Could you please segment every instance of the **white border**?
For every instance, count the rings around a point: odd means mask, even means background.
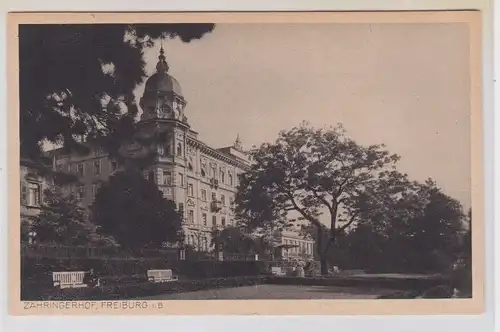
[[[53,332],[70,330],[74,331],[104,330],[128,331],[154,329],[174,331],[229,331],[233,330],[262,331],[291,331],[298,330],[330,331],[334,330],[407,331],[470,331],[474,330],[491,331],[493,326],[493,263],[493,206],[500,207],[500,199],[493,200],[493,182],[497,189],[500,183],[498,176],[493,179],[493,131],[500,132],[500,122],[493,116],[492,55],[492,23],[493,15],[492,10],[485,12],[483,24],[485,48],[483,54],[484,67],[483,72],[485,137],[486,211],[486,258],[487,272],[486,289],[487,313],[482,316],[400,317],[269,317],[147,317],[147,319],[139,317],[82,317],[76,318],[7,317],[7,300],[2,301],[3,317],[2,324],[6,331],[27,331],[49,330]],[[364,0],[337,1],[333,0],[252,0],[244,2],[231,0],[212,0],[203,4],[199,1],[189,0],[175,2],[164,0],[143,0],[139,1],[101,0],[70,1],[66,0],[1,0],[0,39],[4,47],[0,47],[0,61],[4,69],[6,65],[6,12],[11,11],[196,11],[222,10],[226,11],[299,10],[424,10],[489,8],[487,0],[434,0],[420,1],[388,0],[384,1]],[[6,78],[4,74],[2,82],[4,89],[0,89],[0,169],[0,234],[6,234],[7,217],[6,158]],[[1,251],[2,263],[7,266],[7,248],[6,241],[0,241],[5,244]],[[7,282],[5,273],[1,273],[3,288],[0,294],[7,294]],[[495,153],[495,165],[499,162],[497,153]],[[499,18],[500,10],[496,9],[495,16]],[[495,143],[500,139],[496,134]]]

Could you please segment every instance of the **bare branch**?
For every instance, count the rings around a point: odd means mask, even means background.
[[[346,229],[348,227],[355,221],[357,216],[362,213],[359,211],[353,214],[348,222],[337,229],[337,231],[341,231]]]
[[[288,192],[287,195],[296,211],[298,211],[305,219],[309,221],[314,225],[320,227],[321,225],[321,223],[316,219],[312,217],[308,214],[306,213],[305,209],[301,208],[297,203],[294,198],[292,193]]]

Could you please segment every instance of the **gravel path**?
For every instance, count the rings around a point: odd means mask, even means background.
[[[249,286],[230,288],[225,288],[183,293],[170,294],[141,298],[142,300],[204,300],[221,299],[225,300],[248,299],[373,299],[382,294],[390,293],[392,291],[383,289],[372,290],[351,288],[330,286],[306,286],[284,285],[274,285],[265,284],[261,285]]]

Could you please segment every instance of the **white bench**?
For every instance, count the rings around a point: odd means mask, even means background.
[[[52,274],[54,287],[60,287],[61,289],[66,288],[75,288],[88,287],[88,285],[84,283],[84,280],[86,272],[82,271],[67,271],[63,272],[53,272]]]
[[[280,276],[286,276],[286,274],[282,269],[281,267],[271,267],[271,272],[273,275]]]
[[[164,282],[169,282],[178,280],[178,276],[173,276],[172,270],[168,269],[164,270],[148,270],[147,273],[148,281],[155,282],[155,283]]]

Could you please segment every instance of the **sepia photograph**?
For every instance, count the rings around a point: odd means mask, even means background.
[[[416,16],[407,20],[376,19],[376,14],[338,21],[311,14],[304,19],[234,20],[200,15],[201,19],[134,20],[119,22],[20,22],[15,27],[17,109],[11,109],[15,117],[19,163],[11,195],[18,220],[11,223],[11,254],[18,261],[19,299],[27,307],[46,309],[76,308],[111,309],[121,300],[120,309],[139,309],[153,300],[157,309],[187,300],[358,300],[383,304],[385,300],[446,299],[450,301],[482,300],[481,282],[481,248],[472,245],[482,230],[482,205],[473,195],[483,189],[470,161],[482,149],[476,138],[480,136],[481,119],[477,101],[478,61],[473,25],[481,21],[477,11]]]

